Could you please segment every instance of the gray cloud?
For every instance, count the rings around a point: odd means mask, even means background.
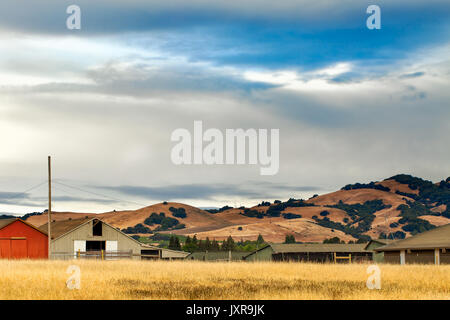
[[[280,194],[280,189],[283,194],[290,194],[293,198],[298,191],[312,191],[319,190],[319,188],[307,186],[291,187],[286,185],[267,182],[262,182],[255,181],[249,182],[242,185],[218,183],[206,184],[196,184],[174,185],[154,187],[134,186],[95,186],[96,188],[106,190],[118,192],[125,195],[161,201],[166,200],[189,199],[218,200],[216,199],[231,197],[245,197],[251,199],[270,199]]]
[[[404,74],[399,77],[400,79],[404,79],[417,78],[422,76],[425,75],[425,72],[413,72],[415,73],[410,73]]]

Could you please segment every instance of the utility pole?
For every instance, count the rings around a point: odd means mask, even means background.
[[[48,156],[48,257],[50,260],[51,256],[51,195],[51,156]]]

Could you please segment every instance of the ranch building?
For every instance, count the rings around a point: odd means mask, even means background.
[[[272,243],[260,249],[255,251],[244,257],[244,260],[249,261],[289,261],[320,262],[324,263],[329,262],[337,262],[366,261],[372,261],[372,252],[365,250],[366,244],[321,244],[317,243],[307,244],[276,244]]]
[[[105,222],[95,218],[86,218],[84,219],[72,219],[61,221],[53,221],[51,224],[51,259],[58,259],[89,258],[98,258],[107,260],[112,259],[126,258],[141,259],[158,259],[163,257],[161,248],[156,247],[143,244]],[[43,232],[47,230],[49,224],[45,224],[39,228]],[[170,252],[165,255],[170,256]]]
[[[365,250],[370,251],[371,251],[373,255],[372,260],[375,262],[384,262],[384,253],[382,252],[373,251],[377,248],[393,243],[396,240],[388,239],[373,239],[375,240],[370,240],[365,247]]]
[[[375,249],[376,252],[384,252],[384,262],[400,264],[411,264],[415,263],[422,264],[450,264],[450,224],[448,224],[416,235]]]
[[[0,259],[48,259],[48,240],[47,233],[38,229],[30,224],[18,218],[12,218],[8,219],[0,219]]]
[[[230,251],[232,252],[226,251],[203,251],[201,252],[193,252],[189,254],[186,258],[188,260],[212,261],[242,261],[245,256],[248,255],[248,252]]]

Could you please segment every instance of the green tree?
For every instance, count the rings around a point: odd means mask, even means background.
[[[211,244],[211,251],[219,251],[220,249],[219,243],[214,239],[213,240]]]
[[[222,250],[227,251],[231,250],[232,251],[234,250],[236,246],[234,241],[230,234],[230,236],[224,241],[223,240],[222,246]]]
[[[326,243],[333,244],[337,244],[342,243],[339,237],[335,237],[328,239],[324,239],[323,242],[325,245]]]
[[[257,245],[261,245],[261,244],[265,243],[265,242],[261,234],[259,234],[257,240]]]
[[[287,244],[291,243],[295,243],[296,241],[294,235],[286,235],[285,239],[285,243]]]
[[[204,246],[205,250],[209,250],[207,251],[211,250],[211,247],[212,245],[210,240],[209,237],[206,237],[205,244]]]

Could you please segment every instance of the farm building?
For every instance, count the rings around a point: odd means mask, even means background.
[[[384,253],[382,252],[373,251],[377,248],[393,243],[396,240],[386,239],[378,239],[374,240],[370,240],[365,247],[365,250],[370,251],[371,251],[373,255],[373,259],[371,259],[375,262],[384,262]]]
[[[169,249],[165,248],[161,248],[161,259],[170,260],[181,259],[185,259],[189,254],[189,252],[174,250]]]
[[[46,232],[40,230],[18,218],[13,218],[9,219],[0,219],[0,259],[19,259],[23,258],[36,259],[48,259],[48,238]]]
[[[436,228],[396,242],[375,249],[376,252],[383,252],[385,262],[391,263],[408,264],[412,263],[429,264],[450,264],[450,223]]]
[[[186,258],[188,260],[212,261],[241,261],[247,254],[248,256],[248,252],[243,252],[231,251],[231,253],[228,251],[213,251],[209,252],[194,252],[189,254]]]
[[[365,244],[270,244],[262,248],[247,255],[243,260],[250,261],[297,261],[322,262],[347,261],[370,261],[372,258],[372,252],[364,249]]]
[[[143,259],[157,259],[162,257],[161,248],[156,247],[143,244],[110,225],[98,219],[79,219],[51,222],[51,234],[52,238],[51,245],[51,259],[71,259],[79,257],[92,257],[108,259],[127,258],[141,259],[141,254]],[[39,228],[42,231],[47,230],[47,223]]]

